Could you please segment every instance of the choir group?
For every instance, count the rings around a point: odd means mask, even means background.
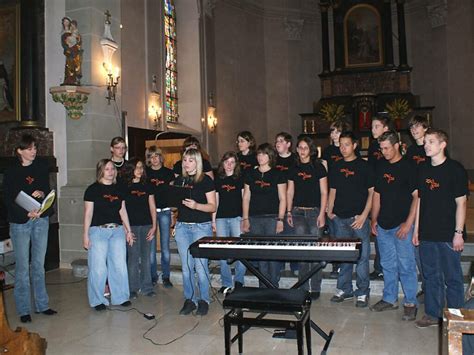
[[[135,158],[125,161],[126,146],[124,138],[116,137],[111,142],[111,158],[99,160],[95,180],[84,192],[84,222],[83,245],[88,251],[88,303],[98,311],[105,310],[109,304],[127,306],[140,295],[155,297],[154,287],[158,280],[156,252],[156,230],[160,232],[162,282],[164,287],[173,287],[170,278],[170,228],[173,232],[181,261],[184,302],[179,314],[195,313],[202,316],[208,314],[210,280],[208,259],[194,258],[189,252],[189,246],[202,237],[215,234],[219,237],[238,237],[243,233],[271,236],[294,234],[318,238],[325,233],[336,239],[361,239],[360,257],[356,263],[337,264],[337,286],[331,301],[335,303],[355,299],[355,307],[369,307],[370,275],[369,270],[370,236],[375,235],[378,262],[374,264],[376,277],[383,274],[384,288],[382,299],[370,305],[370,310],[378,312],[398,309],[399,281],[403,292],[403,320],[411,321],[416,319],[420,295],[424,295],[425,315],[414,324],[421,328],[439,325],[443,305],[454,308],[463,306],[463,278],[460,261],[465,235],[466,202],[468,194],[467,173],[460,163],[450,158],[447,153],[448,138],[445,132],[430,127],[426,118],[417,116],[408,123],[414,142],[406,149],[386,117],[375,117],[372,121],[373,140],[368,148],[368,159],[362,159],[356,137],[344,122],[332,122],[330,135],[331,143],[320,156],[311,138],[303,135],[296,140],[296,153],[292,152],[292,136],[285,132],[277,133],[274,144],[265,143],[257,145],[251,132],[243,131],[237,134],[237,152],[229,151],[222,156],[215,174],[197,139],[190,136],[184,141],[181,160],[171,169],[165,168],[163,153],[156,145],[147,149],[145,159]],[[36,157],[36,141],[26,134],[16,149],[19,161],[5,173],[4,190],[16,260],[15,295],[16,308],[22,322],[31,321],[30,300],[29,248],[31,243],[31,273],[35,311],[50,315],[57,313],[49,308],[44,279],[44,260],[50,210],[43,214],[25,211],[15,203],[16,194],[22,190],[40,201],[49,192],[48,173],[45,163]],[[243,287],[246,268],[238,261],[229,266],[224,259],[220,264],[222,292],[230,287]],[[277,286],[284,263],[277,261],[254,261],[255,266]],[[315,300],[320,296],[322,275],[320,271],[304,286]],[[291,263],[291,269],[301,275],[313,266],[309,263]],[[418,271],[422,281],[422,289],[418,291]],[[355,289],[352,282],[354,265],[356,274]],[[172,218],[174,208],[177,212],[176,222]]]

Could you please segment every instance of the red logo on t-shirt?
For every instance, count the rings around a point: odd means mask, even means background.
[[[426,158],[422,156],[415,155],[415,157],[414,155],[412,159],[417,163],[415,164],[419,165],[421,163],[426,161]]]
[[[244,171],[245,170],[251,168],[251,164],[247,163],[242,161],[241,163],[240,161],[240,165]]]
[[[104,199],[106,199],[110,201],[108,202],[112,202],[116,200],[119,200],[118,196],[106,194],[107,195],[103,195]]]
[[[272,185],[268,182],[267,182],[261,180],[257,180],[256,179],[255,184],[261,187],[262,188],[268,187]]]
[[[156,186],[158,186],[165,183],[165,181],[163,180],[155,179],[151,179],[150,182],[154,184]]]
[[[395,181],[395,177],[394,177],[390,174],[389,173],[385,173],[383,176],[387,181],[388,185],[389,184],[393,181]]]
[[[280,165],[276,165],[276,166],[275,168],[280,171],[285,171],[289,169],[287,166]]]
[[[236,187],[237,186],[231,185],[225,184],[227,185],[222,185],[222,188],[226,190],[228,192],[229,192],[236,189]]]
[[[313,176],[310,174],[308,174],[304,172],[299,172],[298,175],[299,176],[301,177],[303,181],[304,181],[311,178]]]
[[[439,188],[440,186],[440,184],[433,179],[429,178],[425,180],[426,184],[428,184],[430,190],[434,190]]]
[[[373,154],[373,155],[376,159],[377,160],[381,160],[379,159],[383,158],[383,154],[379,151],[375,151]]]
[[[341,170],[340,168],[340,172],[345,174],[345,176],[346,178],[352,175],[352,176],[355,175],[355,172],[350,170],[346,168],[342,168]]]
[[[339,160],[343,159],[343,157],[338,155],[332,155],[331,158],[334,162],[338,162]]]
[[[29,176],[26,177],[26,181],[30,186],[35,180],[33,177]]]
[[[145,193],[147,192],[136,190],[132,190],[131,193],[132,195],[136,195],[136,196],[140,197],[147,194]]]

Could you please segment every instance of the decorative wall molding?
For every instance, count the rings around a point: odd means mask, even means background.
[[[302,39],[302,35],[304,23],[304,19],[292,19],[284,18],[283,24],[284,24],[285,31],[287,35],[287,40],[295,41],[296,40],[300,40]]]
[[[427,5],[426,8],[428,13],[428,17],[430,21],[432,29],[433,28],[442,27],[440,26],[446,25],[448,10],[447,0],[442,0],[437,3],[432,5]]]

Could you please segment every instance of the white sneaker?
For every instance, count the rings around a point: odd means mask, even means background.
[[[357,296],[356,305],[356,307],[363,308],[368,306],[368,298],[370,298],[366,295],[359,295],[361,296]]]

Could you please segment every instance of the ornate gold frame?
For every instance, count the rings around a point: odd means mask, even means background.
[[[346,14],[344,18],[344,45],[345,67],[348,68],[353,68],[364,67],[379,66],[383,64],[383,47],[382,38],[381,17],[379,12],[374,6],[367,4],[358,4],[349,9]],[[350,16],[353,11],[360,8],[364,8],[368,9],[376,15],[378,24],[378,29],[377,34],[378,40],[378,44],[379,60],[376,62],[352,64],[349,63],[348,42],[348,28],[347,23]]]
[[[21,54],[20,51],[20,4],[19,3],[15,4],[8,4],[0,7],[0,22],[2,18],[2,13],[14,12],[15,14],[15,78],[15,92],[13,93],[15,106],[13,115],[8,115],[0,113],[0,123],[7,122],[16,121],[14,120],[20,121],[21,117],[20,89],[21,76],[20,63]]]

